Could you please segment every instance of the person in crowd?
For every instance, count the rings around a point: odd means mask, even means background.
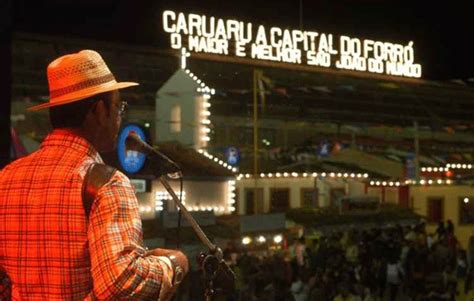
[[[437,240],[441,240],[441,239],[446,233],[446,229],[443,221],[439,221],[438,224],[437,229],[436,227]]]
[[[275,264],[278,257],[283,258],[284,250],[275,253],[269,258],[261,258],[251,266],[259,267],[270,261],[273,267],[256,282],[256,278],[259,272],[250,270],[244,281],[241,300],[264,300],[262,296],[267,293],[275,296],[275,300],[294,300],[300,298],[311,301],[356,300],[372,301],[379,300],[426,300],[423,298],[434,298],[438,300],[451,300],[456,292],[456,266],[452,266],[451,251],[447,244],[447,235],[441,242],[433,242],[432,249],[428,248],[425,237],[418,235],[424,232],[419,224],[414,227],[375,227],[346,234],[342,231],[319,235],[317,251],[309,253],[311,265],[305,270],[307,274],[302,278],[294,277],[290,280],[282,280],[287,275],[296,275],[301,271],[297,266],[288,264],[286,268]],[[354,244],[359,246],[355,261],[347,252]],[[415,229],[415,239],[407,240],[405,235]],[[238,259],[238,265],[244,262]],[[263,288],[257,290],[256,285]],[[300,292],[301,287],[307,288]],[[344,237],[349,238],[344,242]]]
[[[294,278],[290,288],[292,294],[295,301],[308,301],[309,287],[306,280],[306,276],[303,271],[294,274]]]
[[[138,85],[132,82],[118,82],[98,52],[91,50],[83,50],[79,52],[61,56],[50,63],[47,69],[49,88],[49,101],[31,108],[30,110],[49,109],[51,123],[53,130],[44,140],[39,150],[8,165],[0,173],[0,266],[1,274],[0,284],[10,283],[11,298],[15,300],[87,300],[152,299],[169,300],[188,269],[188,260],[181,251],[166,249],[147,250],[143,244],[138,202],[129,178],[119,171],[103,164],[100,152],[109,152],[115,149],[119,128],[128,103],[121,98],[120,90]],[[9,278],[9,282],[4,281],[5,276]]]
[[[350,285],[345,283],[341,285],[339,289],[339,294],[336,295],[333,300],[336,301],[361,301],[361,298],[351,293],[350,289],[349,288]]]
[[[387,274],[386,279],[390,292],[390,299],[391,301],[395,301],[397,297],[399,288],[401,284],[403,278],[404,272],[401,265],[396,256],[392,255],[392,257],[387,264],[386,270]]]
[[[467,255],[468,267],[465,280],[464,292],[467,294],[473,288],[474,276],[474,235],[473,233],[470,237],[469,242]]]
[[[303,268],[306,266],[307,256],[306,249],[305,238],[306,237],[302,236],[297,240],[295,247],[295,255],[297,264],[299,268]]]
[[[467,252],[464,250],[460,250],[458,251],[457,264],[457,269],[456,267],[457,273],[457,277],[463,279],[464,279],[467,273],[468,267],[467,256]]]
[[[432,235],[431,233],[427,235],[427,238],[426,243],[429,250],[430,248],[430,251],[433,245],[434,241],[433,233]]]
[[[454,233],[454,225],[453,223],[449,218],[446,223],[446,233]]]

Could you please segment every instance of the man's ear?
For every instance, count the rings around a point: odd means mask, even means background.
[[[109,107],[107,105],[104,100],[99,100],[96,105],[94,110],[90,113],[93,113],[94,114],[98,124],[101,125],[106,121],[110,113]]]

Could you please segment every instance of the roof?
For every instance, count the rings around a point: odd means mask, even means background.
[[[159,151],[163,153],[177,164],[181,169],[183,174],[183,178],[213,179],[222,178],[231,178],[235,177],[233,172],[214,161],[209,159],[192,148],[185,147],[177,143],[167,143],[158,145]],[[147,160],[143,168],[137,173],[132,176],[150,178],[154,173],[154,166]],[[110,153],[102,154],[104,161],[108,164],[116,167],[123,171],[120,166],[116,152],[112,152]]]
[[[355,226],[359,228],[363,225],[380,226],[391,224],[395,224],[412,221],[419,221],[423,219],[423,216],[415,213],[411,210],[407,208],[402,208],[394,204],[381,204],[378,212],[359,214],[339,214],[339,213],[337,208],[329,208],[307,209],[309,208],[292,209],[286,212],[287,218],[307,227],[319,228],[323,229],[327,228],[335,230],[337,226],[344,228],[349,228]]]
[[[266,93],[266,106],[262,118],[272,118],[272,117],[346,123],[398,125],[399,126],[412,126],[415,120],[421,125],[442,127],[448,125],[464,125],[474,130],[471,120],[474,112],[474,87],[466,83],[440,82],[420,80],[408,80],[387,76],[372,77],[368,75],[364,77],[354,76],[346,72],[326,72],[316,69],[309,71],[292,70],[290,66],[276,64],[272,67],[258,67],[250,65],[191,59],[188,67],[207,84],[216,89],[216,95],[212,97],[213,111],[225,115],[248,115],[252,103],[253,72],[256,68],[260,69],[265,77],[264,86]]]
[[[230,170],[222,166],[216,162],[206,157],[194,149],[185,147],[177,143],[167,143],[158,145],[159,150],[172,159],[182,168],[184,177],[235,177],[235,174]]]

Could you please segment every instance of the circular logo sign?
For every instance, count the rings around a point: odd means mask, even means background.
[[[119,162],[123,169],[128,173],[135,173],[139,171],[143,166],[145,162],[146,155],[137,151],[131,150],[126,149],[125,141],[128,135],[132,132],[136,134],[144,141],[146,140],[144,132],[140,126],[133,124],[129,124],[122,128],[119,134],[118,141],[117,149]]]

